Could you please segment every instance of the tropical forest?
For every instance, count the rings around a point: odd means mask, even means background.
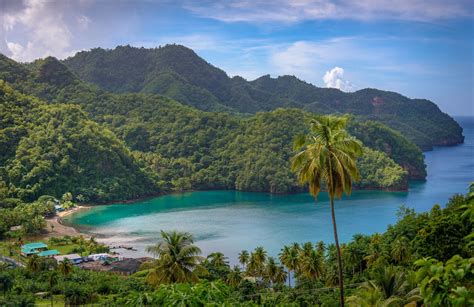
[[[0,0],[0,151],[0,306],[360,306],[369,307],[474,306],[474,117],[472,35],[473,12],[466,1],[399,1],[390,5],[366,1],[136,1],[74,1]]]

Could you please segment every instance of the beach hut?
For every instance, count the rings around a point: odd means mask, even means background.
[[[61,254],[60,253],[58,250],[44,250],[46,251],[42,251],[38,253],[38,256],[43,257],[53,257]]]
[[[35,242],[27,244],[21,246],[21,254],[25,256],[29,256],[34,254],[38,254],[40,252],[44,251],[48,249],[48,247],[45,243],[41,242]]]
[[[66,259],[68,259],[71,263],[75,265],[79,264],[83,262],[83,257],[77,254],[70,254],[66,255],[62,255],[54,256],[54,259],[58,262],[60,262]]]

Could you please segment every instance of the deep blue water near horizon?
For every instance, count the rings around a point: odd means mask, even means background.
[[[202,249],[204,254],[219,251],[228,256],[232,263],[236,263],[237,254],[244,249],[251,250],[258,246],[262,246],[272,255],[276,257],[283,245],[295,242],[318,241],[333,242],[332,228],[327,193],[322,193],[316,204],[308,194],[280,195],[231,191],[205,191],[168,195],[132,204],[116,204],[97,207],[69,216],[65,222],[83,230],[96,234],[109,244],[133,246],[139,250],[135,252],[119,250],[122,254],[130,256],[146,256],[145,247],[157,242],[160,230],[178,230],[192,233],[198,246]],[[409,192],[354,191],[351,196],[336,202],[336,215],[340,240],[344,242],[350,240],[357,233],[368,234],[385,231],[388,225],[396,222],[396,212],[401,205],[405,205],[419,212],[427,211],[435,204],[444,205],[453,194],[466,192],[470,182],[474,181],[474,117],[458,117],[456,119],[464,129],[465,143],[455,147],[440,147],[425,153],[428,175],[426,182],[411,182]]]

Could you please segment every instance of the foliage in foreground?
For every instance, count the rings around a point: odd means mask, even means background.
[[[214,253],[199,261],[193,272],[197,278],[184,283],[174,283],[170,277],[163,278],[157,283],[147,279],[148,273],[162,264],[160,258],[167,256],[176,247],[182,250],[195,249],[190,234],[165,233],[169,238],[155,248],[158,252],[158,260],[143,264],[143,270],[129,277],[123,277],[106,272],[85,271],[65,263],[56,264],[37,258],[25,268],[5,269],[0,270],[0,282],[3,294],[0,298],[0,304],[27,305],[39,300],[35,293],[42,292],[54,295],[54,300],[61,300],[71,305],[98,303],[113,306],[175,305],[200,306],[221,304],[251,306],[259,305],[272,306],[280,305],[295,306],[337,306],[338,297],[335,247],[321,242],[300,244],[296,243],[282,248],[277,261],[260,246],[251,252],[243,251],[239,256],[240,266],[231,268],[226,257],[219,253]],[[411,301],[433,306],[472,306],[474,302],[474,266],[472,233],[474,202],[472,190],[466,197],[459,195],[453,197],[443,210],[437,204],[431,211],[417,214],[412,210],[402,207],[396,224],[389,227],[384,234],[357,235],[349,242],[342,245],[347,302],[348,306],[403,306]],[[465,226],[454,234],[450,231],[460,223]],[[164,277],[177,271],[157,270]],[[433,243],[431,236],[445,238]],[[439,253],[433,254],[433,246],[439,249]],[[188,265],[178,261],[176,265]]]

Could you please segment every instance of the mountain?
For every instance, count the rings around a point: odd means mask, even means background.
[[[228,189],[285,193],[301,191],[289,167],[289,157],[293,154],[292,143],[295,136],[307,132],[307,122],[317,115],[301,109],[289,108],[257,113],[251,117],[227,112],[205,112],[160,95],[148,93],[111,93],[82,80],[57,59],[51,57],[23,65],[0,55],[0,67],[6,68],[0,74],[12,82],[2,84],[0,116],[3,120],[0,130],[2,169],[0,186],[10,187],[7,196],[29,199],[44,193],[58,196],[67,191],[87,196],[90,201],[99,202],[124,199],[176,190]],[[422,152],[418,147],[393,130],[379,123],[352,117],[349,127],[351,133],[367,143],[364,156],[358,161],[363,179],[355,187],[365,189],[406,190],[408,179],[423,179],[426,175]],[[35,102],[23,103],[24,99]]]
[[[124,199],[159,193],[158,189],[149,175],[140,169],[139,163],[132,156],[128,148],[109,130],[90,120],[80,107],[70,104],[48,104],[34,97],[19,93],[0,79],[0,186],[6,188],[6,192],[2,189],[0,196],[20,198],[26,201],[36,200],[39,196],[48,194],[59,197],[68,190],[75,195],[82,195],[91,202],[101,202],[118,199]]]
[[[430,150],[434,146],[456,145],[463,142],[462,129],[450,116],[444,113],[432,102],[424,99],[411,99],[397,93],[371,89],[365,89],[352,93],[346,93],[336,89],[320,88],[300,80],[293,76],[284,76],[272,79],[268,74],[250,82],[240,77],[229,78],[224,71],[209,64],[190,49],[179,45],[168,45],[159,48],[149,49],[120,46],[112,50],[97,48],[87,51],[83,51],[63,61],[80,79],[93,83],[105,90],[119,93],[128,92],[154,93],[163,95],[205,111],[230,111],[244,113],[253,113],[272,110],[281,107],[301,108],[318,114],[337,113],[350,113],[363,118],[380,122],[400,132],[424,150]]]

